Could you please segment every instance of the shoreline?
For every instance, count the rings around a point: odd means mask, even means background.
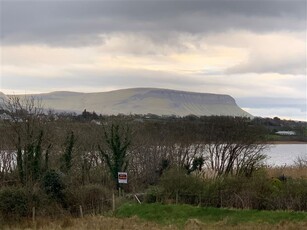
[[[268,141],[267,144],[307,144],[307,142],[305,141]]]

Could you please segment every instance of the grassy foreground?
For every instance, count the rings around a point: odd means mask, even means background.
[[[239,210],[197,207],[188,205],[165,205],[154,203],[156,204],[125,204],[116,211],[115,215],[107,216],[87,216],[83,218],[75,218],[65,217],[55,220],[39,219],[34,223],[30,220],[21,223],[2,226],[0,225],[0,229],[31,229],[54,230],[60,229],[79,230],[85,229],[98,230],[108,229],[113,230],[119,229],[154,230],[164,229],[171,230],[180,229],[191,230],[212,229],[216,230],[229,229],[233,230],[238,229],[244,229],[249,230],[253,229],[270,230],[291,229],[295,230],[302,229],[307,229],[307,213],[303,212],[269,211],[245,210]]]
[[[140,205],[136,204],[126,204],[120,207],[116,214],[117,217],[131,217],[136,216],[143,220],[156,222],[162,225],[174,225],[180,228],[184,227],[190,220],[197,220],[196,222],[211,224],[222,223],[222,225],[232,226],[245,225],[278,225],[287,223],[291,225],[290,223],[307,228],[307,213],[303,212],[271,211],[245,210],[220,209],[216,208],[210,208],[198,207],[187,205],[164,205],[156,203],[154,204],[144,204]]]

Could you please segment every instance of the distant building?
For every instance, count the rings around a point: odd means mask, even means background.
[[[0,120],[12,120],[11,116],[5,113],[1,114],[0,115]]]
[[[91,119],[91,123],[97,125],[101,125],[101,122],[93,119],[92,121]]]
[[[279,131],[274,134],[286,136],[291,136],[296,135],[296,132],[292,131]]]

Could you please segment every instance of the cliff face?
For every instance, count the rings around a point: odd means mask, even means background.
[[[0,92],[0,98],[5,98],[6,97],[4,93]]]
[[[3,103],[4,100],[6,100],[6,95],[4,93],[0,92],[0,106],[2,102]]]
[[[133,89],[126,89],[100,93],[85,93],[63,92],[57,92],[35,95],[41,98],[46,109],[51,108],[60,111],[68,111],[81,112],[85,109],[88,111],[95,111],[96,113],[107,114],[146,114],[150,113],[160,115],[170,115],[185,116],[191,114],[199,116],[204,115],[208,116],[213,115],[242,116],[251,117],[251,115],[238,107],[235,101],[231,96],[225,95],[188,92],[164,89],[144,88],[137,88]]]

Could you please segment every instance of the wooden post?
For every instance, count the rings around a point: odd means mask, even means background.
[[[178,197],[179,195],[177,190],[176,195],[176,204],[178,204]]]
[[[134,196],[138,202],[140,205],[141,203],[141,202],[137,196],[136,193]]]
[[[83,212],[82,207],[83,206],[79,205],[80,215],[81,218],[83,218]]]
[[[201,208],[201,204],[202,202],[201,201],[202,197],[200,192],[199,199],[199,205]]]
[[[32,221],[35,222],[35,214],[36,216],[35,211],[35,207],[32,207]]]
[[[113,191],[112,198],[112,211],[115,212],[115,196]]]
[[[100,213],[103,213],[104,212],[103,207],[104,206],[103,201],[104,201],[102,197],[101,199],[101,208]]]
[[[121,196],[121,187],[119,187],[118,192],[120,198]]]

